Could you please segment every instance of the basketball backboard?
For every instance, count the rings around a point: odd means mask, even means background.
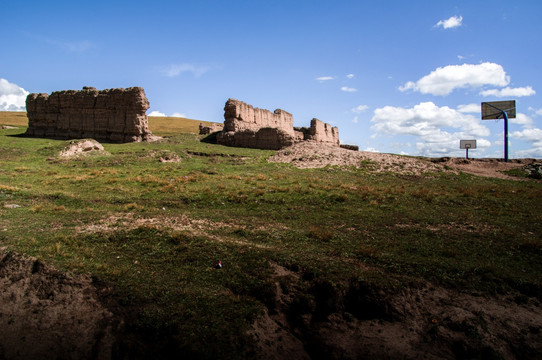
[[[516,111],[515,100],[510,100],[506,101],[482,102],[481,107],[482,120],[497,119],[504,119],[503,111],[507,113],[508,118],[516,118]]]
[[[476,140],[460,140],[460,149],[476,149]]]

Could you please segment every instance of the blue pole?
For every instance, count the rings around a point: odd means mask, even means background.
[[[506,111],[503,111],[504,121],[504,146],[505,158],[505,162],[508,162],[508,116]]]

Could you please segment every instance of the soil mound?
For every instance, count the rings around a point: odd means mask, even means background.
[[[516,177],[508,175],[504,172],[511,170],[524,168],[526,169],[534,165],[540,166],[540,160],[532,159],[510,159],[507,163],[502,159],[488,158],[474,159],[454,158],[444,157],[446,158],[433,159],[433,161],[443,164],[451,168],[468,173],[480,176],[514,180],[521,180],[525,178]]]
[[[511,159],[508,163],[501,159],[488,158],[478,159],[468,159],[447,157],[439,158],[422,158],[362,151],[356,151],[314,142],[304,142],[295,144],[279,151],[269,158],[269,162],[291,163],[298,168],[319,168],[327,166],[339,166],[348,167],[352,166],[374,172],[392,172],[400,174],[420,175],[426,172],[439,172],[444,171],[463,172],[479,176],[499,178],[513,180],[525,180],[525,178],[507,175],[506,171],[517,169],[523,169],[533,175],[528,177],[535,179],[540,179],[540,160],[532,159]]]
[[[73,157],[82,155],[86,155],[91,153],[95,153],[100,152],[98,153],[108,154],[104,149],[104,148],[100,143],[95,140],[91,139],[86,139],[82,140],[75,140],[71,141],[69,145],[61,151],[60,150],[59,157]]]
[[[444,171],[444,165],[434,163],[416,158],[390,154],[386,154],[371,152],[355,151],[343,148],[310,141],[301,143],[297,143],[287,148],[281,150],[269,158],[269,162],[277,162],[290,163],[299,168],[319,168],[327,166],[352,166],[378,172],[385,172],[389,171],[398,173],[419,175],[425,172],[438,171]]]

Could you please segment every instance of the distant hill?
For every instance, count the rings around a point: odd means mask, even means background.
[[[149,127],[152,132],[158,135],[169,135],[181,133],[192,133],[199,134],[199,124],[203,123],[207,125],[212,124],[212,122],[176,117],[159,117],[149,116]],[[20,112],[0,111],[0,125],[24,126],[24,127],[28,126],[28,120],[26,112]]]

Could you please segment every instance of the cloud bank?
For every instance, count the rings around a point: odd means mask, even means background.
[[[423,102],[411,108],[406,108],[387,106],[375,109],[371,128],[377,135],[405,135],[417,137],[416,149],[424,156],[440,156],[452,153],[458,150],[460,139],[478,139],[477,144],[479,148],[489,147],[491,142],[479,138],[490,135],[489,129],[482,124],[479,117],[445,106],[439,107],[432,102]],[[461,109],[470,111],[469,106]]]
[[[25,111],[26,109],[25,104],[26,98],[29,92],[15,84],[8,81],[6,79],[0,78],[0,111]]]
[[[157,117],[175,117],[186,118],[186,115],[182,113],[176,112],[175,112],[170,115],[169,116],[164,113],[157,110],[156,110],[149,112],[148,116]]]
[[[506,87],[502,89],[493,89],[487,90],[480,92],[480,95],[485,96],[493,96],[501,98],[504,97],[518,97],[531,96],[536,94],[536,91],[530,86],[525,87],[515,88]]]
[[[516,151],[519,156],[533,157],[537,157],[537,158],[542,156],[542,130],[537,128],[527,128],[520,131],[515,131],[509,134],[510,138],[521,140],[525,141],[531,144],[531,149]]]
[[[409,81],[404,85],[399,87],[399,90],[403,92],[409,90],[417,91],[423,94],[428,94],[444,96],[449,94],[455,89],[468,87],[477,88],[486,85],[498,86],[500,87],[508,85],[510,80],[501,65],[488,62],[480,64],[474,64],[452,65],[438,68],[415,82]]]

